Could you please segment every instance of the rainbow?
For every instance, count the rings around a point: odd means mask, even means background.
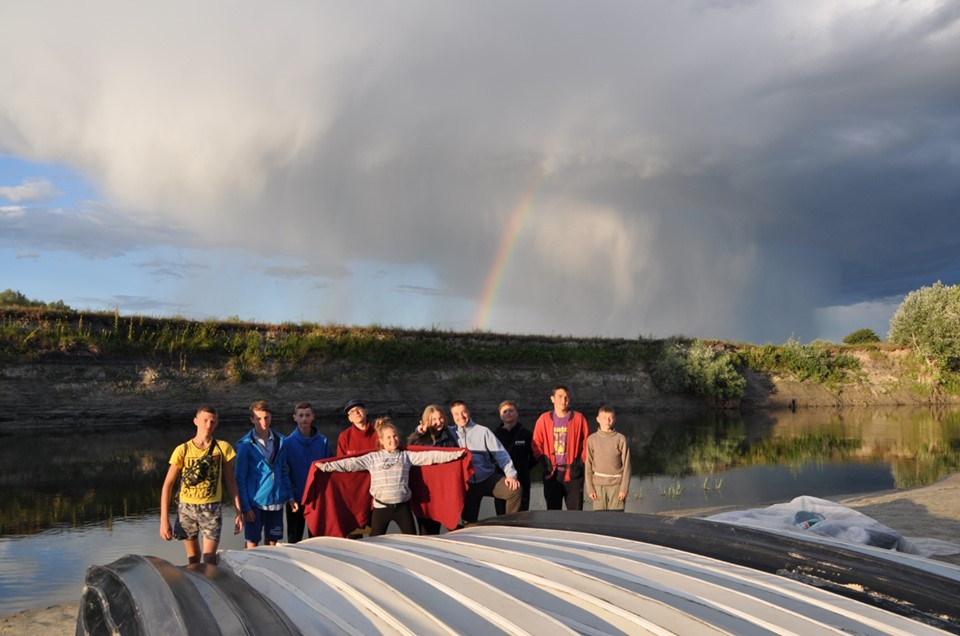
[[[487,327],[496,296],[520,235],[533,207],[534,200],[547,172],[548,161],[544,159],[538,167],[533,178],[514,209],[502,233],[497,251],[486,276],[481,295],[477,303],[477,312],[474,322],[474,329],[483,331]]]

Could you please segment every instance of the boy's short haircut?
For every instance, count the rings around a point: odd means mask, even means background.
[[[608,405],[604,405],[599,408],[598,413],[598,414],[603,413],[608,413],[612,415],[616,415],[614,408]]]
[[[498,407],[498,413],[503,410],[504,406],[509,406],[517,410],[517,406],[515,402],[511,400],[503,400]]]
[[[252,415],[256,411],[264,411],[272,415],[272,410],[268,403],[262,400],[254,401],[250,406],[250,411]]]
[[[196,410],[195,416],[199,416],[202,413],[208,413],[218,417],[218,413],[215,407],[209,404],[203,404]]]
[[[295,412],[299,410],[306,409],[313,411],[311,403],[306,401],[302,401],[297,403],[296,404],[294,410]]]
[[[553,387],[553,388],[551,392],[551,396],[556,394],[557,390],[562,390],[568,393],[569,394],[570,393],[569,389],[566,385],[558,384]]]
[[[459,406],[467,406],[465,401],[457,399],[457,400],[452,401],[449,408],[452,410],[454,407]]]

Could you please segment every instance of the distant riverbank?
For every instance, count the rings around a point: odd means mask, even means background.
[[[464,398],[476,412],[493,413],[501,399],[514,399],[526,413],[548,408],[551,387],[560,383],[570,387],[574,406],[588,410],[608,403],[622,411],[642,413],[732,410],[829,408],[960,403],[960,398],[943,388],[926,384],[923,365],[910,351],[881,344],[851,346],[796,343],[760,346],[691,340],[577,338],[308,325],[268,325],[128,317],[108,313],[90,315],[6,310],[0,313],[0,422],[0,432],[29,422],[31,426],[70,426],[102,417],[132,425],[179,418],[203,401],[215,404],[227,418],[244,416],[246,405],[259,398],[290,408],[297,401],[309,399],[320,417],[337,417],[346,400],[358,397],[376,405],[376,412],[407,416],[419,414],[425,405]]]

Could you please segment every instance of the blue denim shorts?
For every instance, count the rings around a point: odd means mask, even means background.
[[[245,541],[258,544],[263,543],[280,541],[283,537],[283,522],[284,510],[265,510],[258,508],[251,508],[257,517],[254,522],[244,520],[244,535]]]

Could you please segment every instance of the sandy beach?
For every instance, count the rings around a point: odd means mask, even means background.
[[[933,538],[956,543],[960,534],[960,473],[955,473],[931,485],[909,490],[884,492],[853,498],[835,498],[840,502],[892,528],[905,537]],[[75,634],[79,602],[63,605],[14,613],[0,618],[0,635],[69,636]],[[960,554],[934,558],[960,566]],[[690,515],[701,516],[710,511],[689,511]]]

